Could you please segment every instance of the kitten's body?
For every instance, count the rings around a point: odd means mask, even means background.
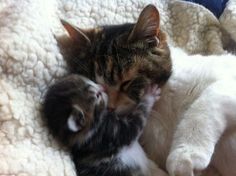
[[[169,80],[162,90],[163,95],[154,108],[154,111],[146,127],[142,138],[142,142],[146,151],[151,158],[163,168],[167,167],[168,171],[172,174],[184,176],[190,176],[192,169],[201,170],[205,169],[209,164],[217,169],[222,176],[232,176],[236,175],[235,163],[236,163],[236,106],[236,57],[231,55],[217,56],[203,56],[199,55],[193,56],[189,56],[179,49],[171,49],[173,66],[173,73]],[[168,156],[167,164],[165,163]]]
[[[139,137],[146,121],[146,118],[151,110],[149,106],[149,102],[145,100],[138,104],[136,108],[128,115],[119,117],[113,112],[108,112],[99,117],[100,119],[95,126],[96,129],[91,129],[94,133],[91,137],[82,144],[78,143],[73,146],[72,156],[76,167],[78,176],[124,176],[165,176],[165,173],[160,170],[156,167],[154,163],[147,158],[145,153],[142,148],[138,142]]]
[[[138,142],[139,137],[146,123],[147,118],[156,99],[160,93],[156,86],[150,87],[134,110],[127,115],[119,116],[114,112],[107,111],[106,103],[107,98],[98,85],[89,80],[84,77],[75,75],[71,75],[59,81],[50,88],[46,96],[43,108],[45,117],[52,134],[61,142],[72,149],[72,156],[74,161],[78,176],[151,176],[166,176],[166,174],[162,171],[150,160],[146,156],[142,148]]]

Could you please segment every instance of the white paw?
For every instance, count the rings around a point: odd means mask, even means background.
[[[153,105],[155,102],[156,101],[160,99],[161,90],[158,86],[157,84],[153,84],[153,85],[148,86],[145,91],[143,99],[145,99],[147,102],[148,104],[149,102],[150,106],[154,106]]]
[[[166,165],[168,171],[170,175],[171,176],[193,176],[193,166],[190,158],[185,154],[181,154],[181,155],[177,153],[171,153],[168,157]]]
[[[184,147],[182,147],[171,152],[168,157],[167,159],[166,166],[170,176],[194,176],[194,171],[200,171],[206,168],[211,160],[206,157],[206,156],[198,150],[190,149],[188,149]]]

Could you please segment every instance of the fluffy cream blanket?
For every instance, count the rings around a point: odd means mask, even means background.
[[[56,38],[59,36],[67,35],[59,21],[59,18],[63,18],[82,27],[90,27],[99,24],[109,24],[129,22],[134,22],[144,6],[150,3],[156,4],[161,14],[161,22],[163,30],[167,32],[169,40],[171,45],[181,47],[191,54],[197,53],[210,54],[224,54],[223,44],[231,45],[230,38],[236,41],[236,0],[230,0],[220,20],[216,19],[211,13],[203,7],[195,4],[180,1],[166,0],[141,0],[137,1],[115,0],[104,0],[102,1],[92,0],[2,0],[0,2],[0,175],[11,175],[24,176],[28,175],[37,176],[44,176],[48,175],[57,176],[74,176],[75,172],[73,164],[70,159],[69,154],[60,148],[48,132],[47,128],[43,124],[40,114],[40,105],[44,93],[49,85],[66,73],[66,67],[61,50],[59,48]]]

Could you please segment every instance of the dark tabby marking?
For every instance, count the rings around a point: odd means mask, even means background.
[[[172,67],[169,48],[166,40],[166,36],[160,29],[160,22],[159,13],[155,6],[149,4],[141,13],[136,24],[127,24],[103,26],[98,27],[93,29],[85,30],[80,29],[63,20],[62,23],[68,32],[76,47],[78,47],[79,54],[75,57],[67,60],[71,72],[82,74],[103,85],[107,89],[109,97],[109,108],[116,108],[116,112],[121,112],[128,111],[135,103],[139,101],[143,93],[144,87],[151,83],[155,83],[161,86],[164,85],[170,76]]]
[[[58,82],[50,88],[46,95],[43,107],[44,116],[47,120],[49,128],[57,139],[72,148],[72,155],[79,176],[150,176],[151,171],[148,170],[149,166],[148,160],[137,140],[142,131],[149,113],[155,101],[159,96],[160,92],[157,86],[149,86],[141,100],[129,115],[119,116],[114,112],[107,111],[107,97],[102,88],[98,85],[84,77],[76,75],[71,75]]]

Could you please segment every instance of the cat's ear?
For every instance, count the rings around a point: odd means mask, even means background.
[[[85,126],[85,117],[83,113],[80,108],[76,105],[73,105],[72,109],[73,109],[67,121],[67,125],[69,130],[73,132],[78,132],[82,130]]]
[[[139,16],[138,20],[136,24],[133,29],[128,38],[128,42],[131,43],[137,42],[138,41],[145,40],[147,41],[152,39],[153,38],[158,35],[160,27],[160,17],[159,13],[157,9],[154,5],[149,5],[145,7]]]
[[[61,19],[61,22],[62,24],[69,34],[69,35],[74,42],[83,46],[91,46],[91,41],[89,37],[89,36],[86,31],[79,28],[73,25],[66,21]]]

